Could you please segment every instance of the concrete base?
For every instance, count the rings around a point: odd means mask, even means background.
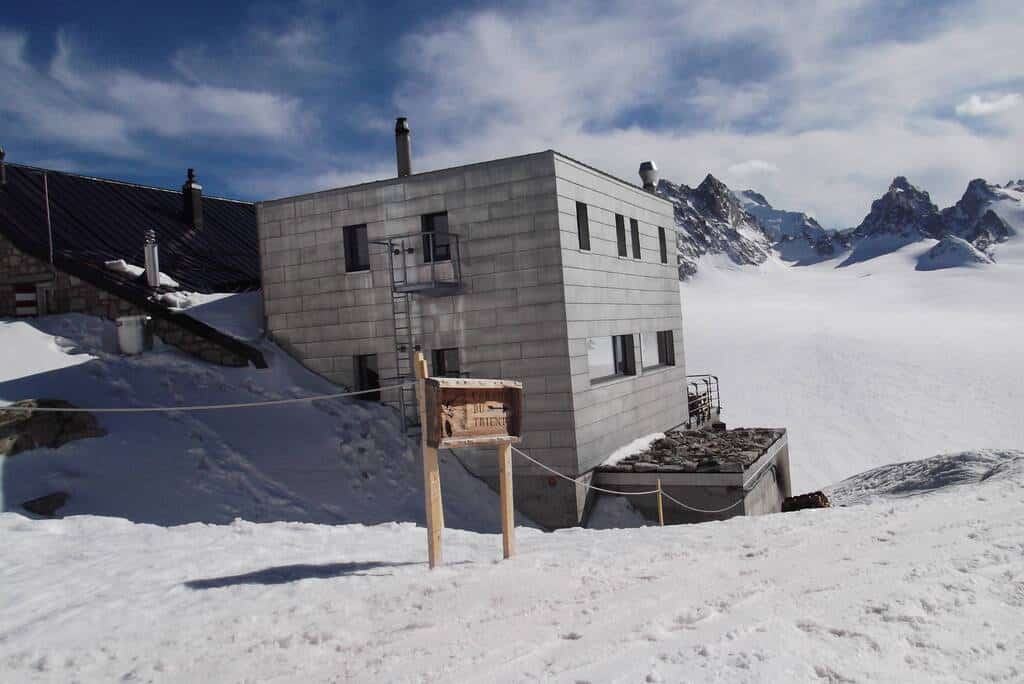
[[[550,476],[513,474],[513,492],[515,509],[541,526],[549,530],[577,526],[583,519],[589,490],[583,485],[577,486],[561,478]],[[497,476],[485,475],[480,477],[495,492],[499,492],[499,484]],[[581,481],[585,483],[590,482],[590,477],[584,477]]]
[[[667,499],[663,502],[665,524],[695,523],[726,519],[739,515],[759,515],[780,512],[783,500],[791,494],[788,443],[785,434],[744,473],[599,473],[595,485],[623,492],[648,491],[655,488],[660,477],[664,493],[694,508],[713,512],[709,513],[687,510]],[[654,522],[658,520],[656,495],[630,497],[631,503],[649,520]]]

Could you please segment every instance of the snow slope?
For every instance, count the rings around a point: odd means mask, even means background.
[[[237,517],[253,521],[287,520],[331,523],[423,520],[421,473],[393,411],[374,403],[341,399],[268,408],[204,412],[173,412],[157,414],[102,414],[97,417],[109,435],[0,459],[1,510],[21,510],[19,503],[57,491],[71,492],[71,500],[60,514],[91,514],[117,516],[148,523],[229,522]],[[201,362],[167,347],[132,358],[106,353],[102,342],[113,334],[112,323],[89,316],[67,315],[28,320],[0,320],[0,405],[26,398],[64,398],[79,406],[161,406],[250,402],[337,392],[339,388],[306,370],[272,344],[261,346],[271,368],[226,368]],[[485,485],[468,474],[455,459],[443,454],[442,478],[446,491],[446,521],[450,526],[491,531],[500,529],[496,497]],[[196,308],[227,306],[223,299]],[[220,315],[217,311],[206,311],[212,321]],[[245,333],[241,319],[236,332]]]
[[[1020,682],[1024,677],[1024,473],[1007,467],[1004,476],[864,505],[684,526],[605,531],[574,529],[547,534],[519,528],[517,556],[500,562],[500,536],[445,532],[445,566],[432,572],[425,566],[425,531],[410,524],[328,526],[287,523],[160,527],[95,516],[36,522],[13,514],[0,514],[2,599],[0,603],[0,679],[12,682],[116,681],[575,682]],[[1024,451],[1002,455],[1020,461]]]
[[[732,426],[788,426],[795,492],[816,489],[875,466],[927,457],[941,451],[984,448],[1021,448],[1024,444],[1024,351],[1024,308],[1019,304],[1024,287],[1024,240],[1002,244],[998,263],[979,269],[913,270],[932,242],[920,243],[866,262],[839,269],[830,264],[793,268],[770,262],[758,268],[735,266],[722,257],[708,260],[692,281],[681,285],[688,373],[716,373],[720,378],[725,421]]]

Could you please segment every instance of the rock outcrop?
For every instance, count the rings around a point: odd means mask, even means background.
[[[25,451],[42,447],[57,448],[67,443],[80,439],[103,436],[107,434],[92,414],[81,412],[45,412],[25,410],[11,410],[30,408],[75,408],[72,404],[64,400],[52,399],[21,400],[6,408],[0,408],[0,456],[12,456]]]

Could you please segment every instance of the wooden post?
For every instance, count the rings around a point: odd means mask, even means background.
[[[663,504],[662,493],[662,486],[660,478],[657,481],[657,503],[659,526],[664,526]]]
[[[507,442],[498,445],[500,484],[500,501],[503,541],[503,553],[505,559],[511,558],[514,552],[514,533],[515,529],[513,493],[512,462],[511,456],[512,450],[511,444]]]
[[[417,350],[414,359],[414,364],[417,381],[417,392],[421,430],[421,444],[423,455],[425,507],[428,536],[428,556],[429,566],[431,570],[442,563],[441,547],[443,523],[443,508],[441,496],[439,467],[437,449],[428,446],[426,434],[427,419],[425,381],[427,377],[427,365],[423,354]]]

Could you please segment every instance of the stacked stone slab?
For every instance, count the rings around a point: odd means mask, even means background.
[[[463,289],[453,296],[413,296],[415,339],[429,356],[433,349],[459,348],[461,369],[474,377],[522,380],[525,391],[523,451],[570,476],[587,475],[615,449],[641,436],[673,427],[687,420],[681,314],[676,264],[660,262],[658,227],[666,229],[668,246],[675,245],[672,205],[656,195],[552,151],[543,152],[265,202],[257,205],[267,331],[309,368],[340,384],[354,384],[354,355],[376,354],[381,378],[395,376],[391,281],[386,250],[373,242],[420,231],[422,215],[447,211],[450,231],[460,236]],[[673,330],[676,364],[593,384],[588,372],[587,338]],[[557,478],[537,467],[517,460],[515,468],[516,507],[550,528],[577,524],[587,503],[587,490]],[[346,273],[343,227],[366,223],[370,249],[370,271]],[[639,221],[641,259],[617,256],[615,213]],[[497,477],[493,454],[458,453],[476,474],[491,482]],[[591,251],[580,250],[577,234],[576,202],[588,205]]]

